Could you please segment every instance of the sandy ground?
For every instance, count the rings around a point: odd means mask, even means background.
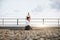
[[[10,29],[0,28],[0,40],[60,40],[60,27],[55,28],[57,27],[53,28],[55,27],[51,28],[43,28],[30,30],[21,30],[17,29],[19,30],[14,29]]]

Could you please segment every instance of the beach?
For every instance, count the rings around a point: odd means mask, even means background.
[[[22,29],[23,30],[19,29],[12,29],[4,28],[0,28],[0,40],[60,40],[60,27],[48,27],[46,28],[34,29],[30,30],[26,30]]]

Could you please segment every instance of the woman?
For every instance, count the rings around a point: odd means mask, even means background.
[[[30,25],[30,21],[31,19],[29,13],[28,14],[26,18],[26,23],[25,30],[31,30],[32,29]]]

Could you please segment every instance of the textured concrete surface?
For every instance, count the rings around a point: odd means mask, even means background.
[[[1,27],[0,32],[0,40],[60,40],[60,28],[43,28],[32,30],[16,30],[12,29],[14,30],[8,29],[2,29]]]

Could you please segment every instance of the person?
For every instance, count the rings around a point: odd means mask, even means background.
[[[25,30],[31,30],[32,29],[30,25],[30,22],[31,18],[29,14],[29,11],[28,14],[26,18],[26,23]]]

